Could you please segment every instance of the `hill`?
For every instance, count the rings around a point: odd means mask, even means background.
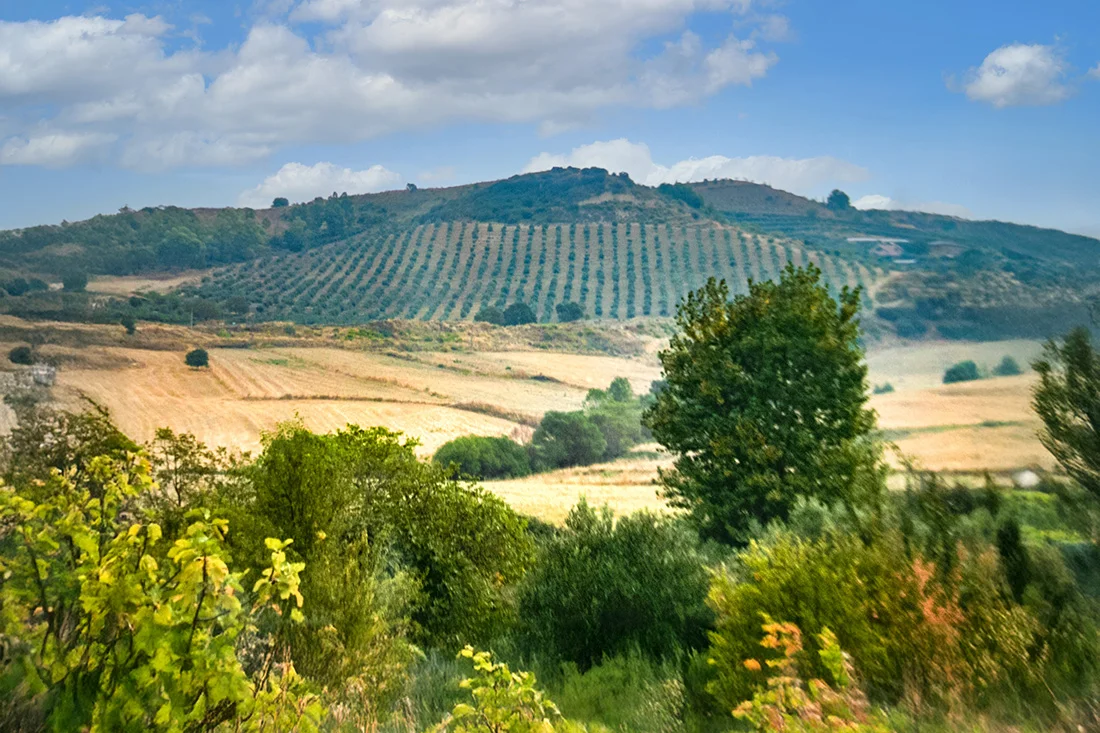
[[[622,319],[672,315],[680,298],[712,276],[727,278],[735,292],[745,292],[748,279],[773,278],[787,262],[819,264],[830,286],[863,286],[879,325],[904,337],[991,338],[1048,336],[1087,320],[1089,302],[1100,290],[1100,241],[1054,230],[901,211],[834,211],[821,203],[765,186],[736,180],[646,187],[599,169],[560,169],[445,189],[415,189],[356,196],[338,194],[306,203],[263,210],[153,208],[0,234],[0,282],[10,297],[0,299],[0,311],[25,317],[107,322],[129,317],[178,323],[225,318],[239,321],[361,324],[380,319],[471,320],[483,307],[527,302],[542,322],[554,320],[558,303],[577,302],[588,318]],[[100,276],[170,277],[181,272],[210,271],[184,280],[168,293],[148,292],[129,300],[117,297],[123,284],[99,283],[96,294],[50,292],[45,284],[74,271]]]

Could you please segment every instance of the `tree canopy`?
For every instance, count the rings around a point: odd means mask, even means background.
[[[665,491],[675,506],[686,509],[705,536],[731,543],[744,542],[752,525],[784,517],[799,496],[815,496],[830,502],[856,499],[860,493],[879,490],[870,435],[876,419],[867,406],[867,369],[859,339],[860,291],[843,290],[835,300],[821,283],[821,271],[812,266],[802,270],[789,264],[778,282],[752,283],[748,294],[731,299],[726,283],[713,280],[685,300],[677,315],[678,332],[660,357],[667,383],[643,418],[658,442],[677,455],[674,468],[660,475]]]

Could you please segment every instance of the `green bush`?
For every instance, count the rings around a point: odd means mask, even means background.
[[[971,360],[961,362],[957,363],[947,369],[944,374],[943,379],[944,384],[958,383],[978,380],[982,378],[979,370],[975,362]]]
[[[998,377],[1015,376],[1022,374],[1023,372],[1018,362],[1012,357],[1006,355],[998,365],[993,370],[993,374]]]
[[[530,448],[533,468],[543,470],[592,464],[602,459],[607,449],[607,443],[599,427],[582,412],[552,412],[545,414],[534,434]]]
[[[526,325],[537,322],[537,317],[533,309],[528,305],[524,303],[513,303],[506,308],[503,313],[503,325],[508,326]]]
[[[561,322],[574,322],[584,319],[585,315],[583,307],[579,304],[574,302],[567,302],[565,303],[559,303],[556,307],[557,318]]]
[[[34,364],[34,356],[33,351],[30,346],[23,345],[12,348],[9,353],[9,359],[11,363],[15,364],[28,366]]]
[[[88,284],[88,274],[82,271],[67,272],[63,277],[63,287],[65,291],[74,292],[83,292],[86,288]]]
[[[615,521],[607,507],[598,512],[582,501],[568,516],[565,529],[542,547],[538,561],[520,589],[520,611],[524,644],[533,653],[577,664],[583,671],[611,655],[637,650],[652,658],[669,658],[703,644],[710,617],[705,605],[707,573],[693,534],[677,522],[641,512]]]
[[[205,349],[198,348],[187,353],[185,357],[185,362],[189,367],[196,368],[204,368],[209,366],[209,356]]]
[[[293,551],[306,560],[327,556],[327,547],[343,548],[332,562],[350,563],[359,577],[370,578],[379,565],[403,568],[420,589],[410,605],[411,635],[417,641],[450,649],[497,634],[514,619],[510,588],[523,577],[535,551],[523,521],[498,497],[479,488],[451,480],[446,468],[417,459],[414,441],[402,442],[399,435],[383,428],[361,429],[354,426],[330,435],[313,434],[298,423],[288,423],[264,438],[264,450],[249,471],[245,494],[230,503],[239,516],[245,553],[256,553],[256,539],[276,529],[295,541]],[[316,628],[318,634],[345,617],[340,593],[356,593],[355,588],[332,590],[332,606],[307,610],[307,629]],[[340,571],[317,581],[338,583],[347,571]],[[321,638],[302,643],[301,650],[320,644]],[[311,585],[315,578],[307,572],[302,584]],[[365,608],[362,623],[371,623]],[[399,583],[391,592],[405,592]]]
[[[507,437],[464,436],[451,441],[439,448],[433,457],[434,462],[443,466],[457,465],[461,475],[480,480],[511,478],[526,476],[531,472],[530,460],[525,448]]]
[[[474,317],[475,322],[482,322],[497,325],[504,325],[504,313],[498,308],[494,306],[483,306]]]

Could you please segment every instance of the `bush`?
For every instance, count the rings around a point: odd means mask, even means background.
[[[508,326],[512,326],[529,324],[537,322],[537,316],[530,306],[524,303],[514,303],[507,307],[503,313],[503,325]]]
[[[975,381],[981,379],[981,375],[975,362],[970,360],[957,363],[946,370],[943,379],[943,384],[962,383],[960,382]]]
[[[568,302],[566,303],[559,303],[556,307],[556,311],[559,321],[564,323],[569,322],[575,322],[584,319],[585,315],[583,307],[579,304],[574,302]]]
[[[475,322],[482,322],[497,325],[504,325],[504,313],[498,308],[494,306],[485,306],[480,309],[474,318]]]
[[[278,197],[273,200],[272,204],[272,208],[284,208],[289,206],[289,200],[284,197]]]
[[[542,470],[592,464],[602,459],[607,449],[607,442],[598,426],[582,412],[565,413],[552,411],[545,414],[533,437],[531,445],[532,465],[535,469]]]
[[[185,362],[189,367],[196,368],[204,368],[209,366],[209,357],[207,351],[201,348],[197,348],[187,353],[185,357]]]
[[[450,441],[437,450],[433,458],[436,463],[444,466],[457,465],[460,474],[477,480],[512,478],[526,476],[531,472],[530,460],[525,448],[507,437],[464,436]]]
[[[88,276],[85,272],[79,271],[66,273],[63,277],[63,287],[65,291],[74,292],[83,292],[86,288],[88,284]]]
[[[3,288],[10,296],[22,296],[30,290],[30,285],[26,279],[21,277],[17,277],[4,283]]]
[[[120,323],[124,328],[128,336],[136,334],[136,320],[132,314],[124,314],[120,319]]]
[[[16,725],[0,720],[6,730],[118,730],[213,729],[264,730],[279,720],[291,728],[313,729],[325,715],[315,696],[308,694],[290,664],[273,669],[248,663],[250,653],[258,660],[278,654],[270,638],[248,633],[261,624],[273,632],[301,621],[300,565],[287,560],[284,541],[266,539],[267,559],[247,582],[252,591],[248,603],[242,603],[246,573],[230,570],[224,542],[229,526],[221,519],[195,521],[182,536],[163,536],[161,528],[130,509],[136,501],[155,490],[146,464],[93,459],[91,471],[102,480],[98,497],[57,473],[32,493],[49,497],[36,501],[17,491],[0,491],[0,518],[23,541],[6,543],[0,604],[4,609],[4,655],[0,662],[0,690],[8,713],[23,719]],[[212,704],[201,704],[208,694]]]
[[[994,375],[1000,377],[1021,375],[1023,372],[1018,362],[1012,357],[1006,355],[998,365],[993,370]]]
[[[330,435],[313,434],[298,423],[288,423],[264,438],[264,450],[249,473],[250,487],[243,501],[234,501],[245,557],[258,552],[257,539],[276,530],[294,541],[293,552],[307,562],[340,550],[332,559],[338,568],[346,564],[369,581],[376,563],[404,569],[420,589],[408,607],[414,641],[451,649],[498,634],[515,616],[509,588],[523,576],[535,551],[523,521],[498,497],[477,487],[451,480],[445,468],[417,459],[414,441],[402,442],[399,435],[383,428],[360,429],[356,425]],[[364,644],[370,641],[371,609],[360,606],[356,616],[348,616],[343,609],[362,590],[331,588],[324,607],[315,601],[305,611],[313,638],[302,638],[295,654],[316,654],[311,670],[324,670],[334,663],[319,654],[327,645],[324,628],[333,623],[343,636],[352,628],[362,629]],[[303,586],[337,581],[306,571]],[[406,592],[400,582],[389,592]],[[375,585],[380,598],[386,586]]]
[[[9,351],[9,360],[14,364],[30,366],[35,363],[33,351],[29,346],[24,345],[15,347]]]
[[[651,658],[672,658],[682,651],[703,646],[710,617],[705,605],[707,570],[692,533],[675,521],[641,513],[614,521],[609,508],[598,512],[583,501],[569,513],[565,529],[543,547],[538,562],[521,587],[520,606],[524,642],[532,652],[544,654],[555,660],[573,662],[584,670],[612,655],[638,650]]]

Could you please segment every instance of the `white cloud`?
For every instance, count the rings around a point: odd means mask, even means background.
[[[321,162],[309,167],[299,163],[288,163],[253,189],[241,193],[238,205],[256,208],[267,208],[276,197],[286,197],[292,202],[308,201],[320,196],[328,196],[334,193],[362,194],[391,189],[401,183],[401,176],[379,165],[358,171],[341,167],[329,162]]]
[[[1016,43],[1004,46],[990,53],[978,68],[969,71],[963,88],[970,99],[989,103],[998,108],[1014,106],[1037,106],[1054,104],[1064,100],[1070,96],[1070,89],[1064,83],[1067,66],[1057,47],[1038,44],[1028,45]]]
[[[351,142],[415,127],[459,121],[532,122],[548,135],[589,121],[601,110],[615,106],[660,108],[694,103],[731,87],[753,85],[779,60],[774,50],[760,45],[788,35],[785,18],[749,12],[762,0],[341,0],[308,0],[294,4],[269,3],[240,46],[211,52],[198,48],[171,51],[181,33],[156,16],[131,15],[121,20],[98,16],[65,17],[51,22],[0,22],[0,107],[5,108],[7,137],[24,136],[44,124],[68,135],[108,134],[118,138],[117,161],[134,166],[221,165],[257,160],[286,145]],[[683,29],[690,17],[699,12],[725,13],[746,36],[707,41]],[[321,23],[308,40],[294,23]]]
[[[894,210],[915,211],[964,218],[972,218],[972,212],[964,206],[939,201],[923,202],[901,201],[879,194],[872,194],[861,197],[851,203],[854,208],[862,210]]]
[[[44,133],[23,138],[17,137],[9,138],[0,148],[0,165],[31,165],[47,167],[62,167],[86,161],[103,152],[104,148],[114,142],[114,136],[106,134],[86,133]]]
[[[664,183],[700,181],[706,179],[727,178],[749,180],[804,195],[814,195],[833,185],[861,181],[869,177],[869,172],[863,167],[829,156],[799,159],[764,156],[733,158],[717,155],[704,158],[691,158],[666,166],[655,163],[647,145],[620,139],[578,147],[566,155],[543,153],[531,160],[523,172],[547,170],[554,167],[600,167],[614,173],[626,172],[637,182],[652,186]]]
[[[1094,79],[1100,79],[1100,63],[1098,63],[1097,66],[1092,69],[1088,72],[1088,76]]]

